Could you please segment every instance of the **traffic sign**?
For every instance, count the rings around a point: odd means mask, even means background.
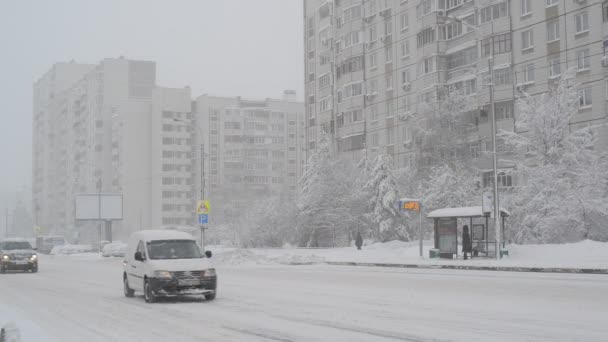
[[[210,212],[210,201],[208,200],[199,200],[198,202],[197,200],[197,205],[196,210],[197,214],[209,214]]]
[[[198,217],[198,223],[199,225],[208,224],[208,215],[206,214],[199,214]]]

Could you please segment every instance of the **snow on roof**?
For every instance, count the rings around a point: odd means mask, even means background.
[[[183,240],[194,240],[193,236],[187,233],[175,230],[169,230],[171,229],[163,230],[144,230],[134,233],[133,236],[146,241],[163,240],[172,240],[176,239]]]
[[[449,208],[438,209],[431,212],[427,215],[427,218],[437,218],[460,217],[480,217],[484,216],[482,210],[482,206],[475,206],[471,207]],[[500,208],[501,212],[503,216],[510,216],[510,213],[506,209]]]

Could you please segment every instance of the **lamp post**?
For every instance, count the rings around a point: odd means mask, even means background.
[[[496,119],[495,112],[494,89],[494,42],[492,41],[490,45],[491,46],[490,57],[488,57],[489,89],[490,102],[491,122],[492,155],[493,169],[493,207],[495,238],[495,259],[501,259],[500,246],[501,242],[500,225],[500,217],[499,198],[498,187],[497,164],[496,135]],[[463,20],[452,15],[448,15],[446,18],[460,23],[465,26],[479,33],[479,28],[464,21]],[[491,36],[493,36],[493,20],[491,23]]]
[[[205,175],[204,152],[204,147],[202,130],[199,125],[195,125],[199,132],[200,142],[200,200],[205,200]],[[200,225],[201,235],[201,240],[200,242],[204,253],[205,247],[204,230],[207,228],[202,224]],[[191,123],[182,119],[177,118],[173,118],[173,121],[182,123],[186,125],[190,125]]]

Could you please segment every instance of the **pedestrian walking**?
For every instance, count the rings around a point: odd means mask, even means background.
[[[358,250],[362,250],[361,249],[363,242],[362,236],[361,235],[359,231],[356,237],[355,244],[356,245]]]

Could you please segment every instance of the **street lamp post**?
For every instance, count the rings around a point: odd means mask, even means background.
[[[204,152],[204,147],[202,130],[199,125],[195,125],[199,132],[200,142],[200,186],[200,200],[205,200],[205,175]],[[204,253],[205,250],[205,231],[206,227],[202,224],[200,225],[201,235],[200,242]],[[173,121],[178,122],[188,125],[191,123],[181,119],[177,118],[173,118]]]
[[[492,152],[493,172],[493,204],[494,208],[493,212],[494,218],[495,242],[495,258],[500,260],[501,256],[500,247],[501,242],[500,225],[500,215],[499,200],[498,185],[497,162],[496,137],[496,128],[497,128],[495,112],[494,89],[494,44],[492,40],[490,45],[491,47],[490,57],[488,58],[489,88],[490,101],[491,123]],[[479,28],[466,22],[459,18],[449,15],[447,19],[456,21],[469,28],[479,33]],[[491,23],[491,35],[493,36],[494,32],[493,21]]]

